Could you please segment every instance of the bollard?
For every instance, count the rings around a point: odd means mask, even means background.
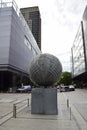
[[[67,108],[69,108],[69,100],[67,98]]]
[[[28,100],[28,108],[29,106],[29,98]]]
[[[70,108],[70,121],[71,119],[71,106]]]
[[[16,106],[17,105],[13,104],[13,117],[16,118]]]

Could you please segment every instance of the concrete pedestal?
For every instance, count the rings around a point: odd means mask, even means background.
[[[58,114],[57,103],[57,89],[55,88],[34,88],[33,90],[32,88],[32,92],[31,105],[31,113],[34,114],[40,114],[53,115],[57,115]]]

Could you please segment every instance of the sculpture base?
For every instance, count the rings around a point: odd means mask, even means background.
[[[55,88],[36,88],[32,89],[31,104],[31,113],[34,114],[38,114],[53,115],[57,115],[58,114],[57,103],[57,89]]]

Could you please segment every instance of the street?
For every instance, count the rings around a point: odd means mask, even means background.
[[[87,90],[85,89],[76,89],[75,91],[67,92],[58,92],[58,115],[37,115],[31,114],[31,94],[27,93],[26,94],[22,93],[23,94],[14,93],[16,94],[10,93],[6,94],[0,93],[0,130],[26,130],[42,130],[64,130],[87,130]],[[16,117],[13,117],[13,104],[16,104],[17,110]],[[27,100],[29,97],[29,107]],[[68,107],[67,104],[67,99],[68,101]]]

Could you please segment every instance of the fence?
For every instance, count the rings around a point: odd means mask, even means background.
[[[19,109],[17,109],[17,105],[24,102],[25,101],[27,101],[27,105],[29,108],[29,99],[24,99],[26,100],[23,100],[14,104],[13,105],[13,117],[16,118],[17,113]],[[23,105],[24,107],[26,106],[24,105]],[[21,108],[21,106],[19,107]],[[22,109],[20,109],[20,110],[21,110]]]

